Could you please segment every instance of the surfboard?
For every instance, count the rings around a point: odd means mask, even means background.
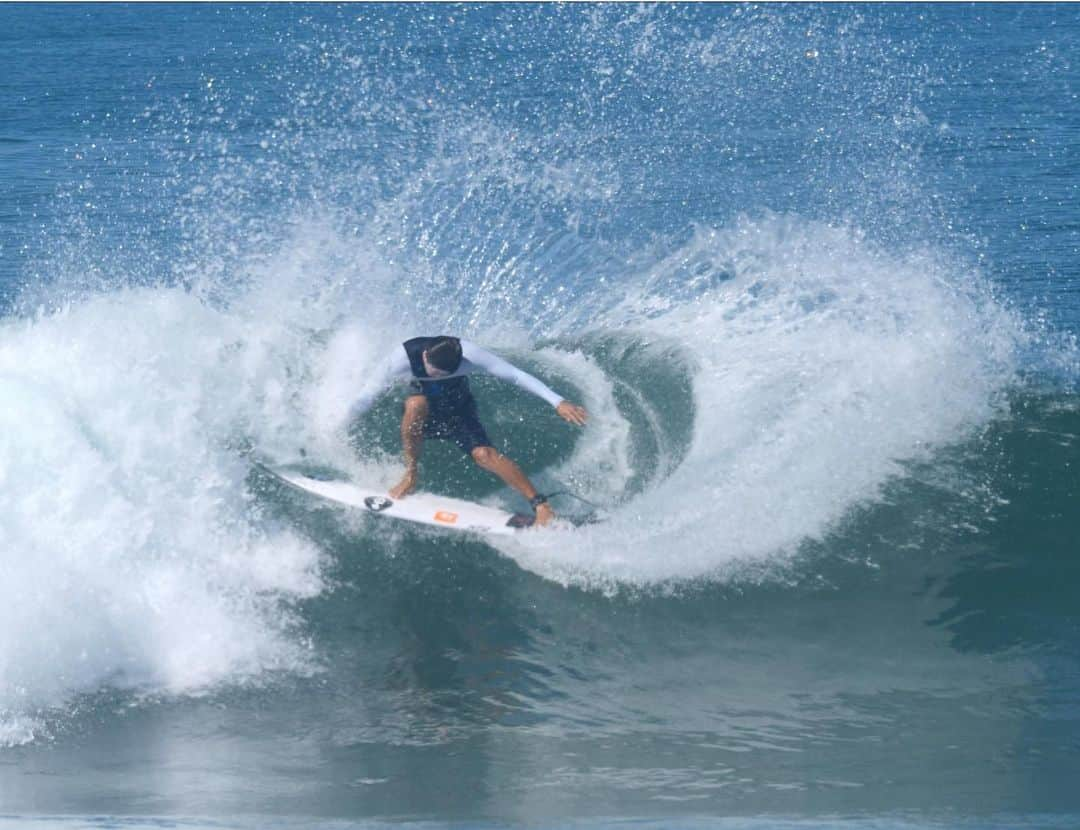
[[[288,485],[309,494],[377,516],[388,517],[451,530],[500,535],[511,535],[533,524],[533,516],[512,513],[496,508],[450,497],[424,492],[415,492],[402,499],[392,499],[383,491],[367,488],[348,481],[316,479],[302,474],[258,463],[259,468]]]

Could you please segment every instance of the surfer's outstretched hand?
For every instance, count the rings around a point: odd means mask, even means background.
[[[399,483],[389,490],[389,494],[391,498],[397,500],[403,498],[414,490],[418,482],[417,474],[413,471],[408,471]]]
[[[587,411],[582,407],[565,400],[560,403],[556,409],[557,414],[565,420],[579,426],[584,426],[588,417]]]

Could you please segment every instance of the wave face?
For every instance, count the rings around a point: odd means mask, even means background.
[[[1070,257],[1056,179],[1026,184],[1047,206],[1038,221],[1050,272],[1032,271],[1030,242],[1012,238],[1013,203],[991,209],[978,194],[1016,163],[993,124],[980,131],[971,113],[1036,118],[1001,91],[967,85],[990,59],[1051,94],[1065,83],[1060,59],[1035,50],[1055,18],[1031,14],[1032,51],[1014,61],[988,48],[972,18],[1003,13],[829,8],[373,7],[161,11],[193,34],[171,44],[184,59],[134,58],[110,76],[90,70],[64,94],[62,123],[44,103],[12,128],[20,198],[41,206],[41,220],[4,219],[5,245],[20,254],[0,272],[0,744],[73,741],[108,711],[212,705],[265,708],[309,751],[366,743],[400,749],[472,740],[481,728],[530,729],[569,753],[575,727],[618,743],[636,760],[694,745],[690,770],[625,774],[595,746],[593,773],[556,766],[546,783],[619,812],[612,792],[735,788],[743,809],[769,809],[765,795],[802,782],[774,753],[826,745],[821,763],[837,782],[854,775],[844,742],[853,730],[933,754],[933,728],[916,722],[926,695],[927,724],[949,721],[957,747],[987,740],[992,758],[1007,757],[1034,702],[1018,689],[1026,672],[1045,678],[1048,712],[1076,689],[1075,615],[1060,589],[1072,580],[1077,420],[1074,284],[1051,279]],[[572,516],[596,512],[597,523],[499,541],[435,537],[336,512],[283,491],[250,466],[253,454],[389,484],[398,472],[398,392],[353,424],[345,415],[375,364],[403,338],[453,331],[500,352],[591,411],[589,428],[575,432],[536,400],[481,377],[474,384],[490,434]],[[516,497],[439,445],[425,452],[425,486],[520,509]],[[107,50],[110,36],[150,43],[166,26],[117,7],[87,18],[87,44]],[[829,783],[814,803],[827,810],[883,808],[888,789],[860,781],[849,802]],[[949,779],[961,809],[1003,782],[967,753],[971,775]],[[66,155],[53,171],[35,170],[28,137],[51,126]],[[24,10],[24,45],[61,37],[59,12]],[[62,798],[42,784],[41,802],[94,812],[92,794]],[[479,815],[429,797],[419,815]],[[393,814],[416,793],[403,789],[372,814]],[[221,716],[220,733],[236,741],[250,725]],[[736,783],[740,751],[762,785]],[[1023,145],[1037,170],[1053,169],[1038,143]],[[947,807],[921,778],[909,795]],[[832,675],[811,659],[831,642]],[[1015,655],[983,675],[984,655]],[[295,803],[319,813],[314,788]],[[36,175],[56,190],[35,196]],[[72,116],[80,99],[101,105]]]

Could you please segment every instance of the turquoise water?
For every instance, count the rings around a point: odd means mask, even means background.
[[[77,6],[0,6],[0,799],[0,826],[202,826],[1067,827],[1079,823],[1080,713],[1077,332],[1080,327],[1078,13],[1070,6]],[[451,330],[498,351],[592,411],[590,428],[577,433],[527,395],[481,378],[474,385],[491,437],[546,489],[568,490],[597,504],[604,522],[500,542],[428,533],[338,511],[284,490],[250,465],[251,453],[389,484],[398,473],[398,394],[343,428],[343,417],[374,361],[408,335]],[[520,510],[516,497],[441,445],[424,453],[424,486]],[[593,509],[565,495],[555,505],[568,515]]]

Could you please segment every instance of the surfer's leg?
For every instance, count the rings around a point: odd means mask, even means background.
[[[490,446],[477,446],[471,450],[471,456],[480,467],[496,475],[529,501],[539,493],[516,463]],[[536,523],[542,525],[554,518],[554,512],[545,502],[536,509]]]
[[[391,497],[395,499],[402,498],[415,489],[418,479],[418,466],[423,444],[423,431],[428,413],[428,404],[424,395],[412,395],[406,398],[401,426],[401,436],[406,470],[402,480],[389,491]]]

